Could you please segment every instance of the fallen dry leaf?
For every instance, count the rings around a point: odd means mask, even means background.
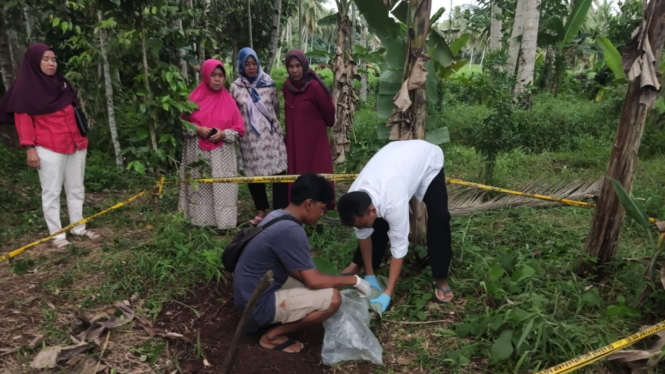
[[[204,367],[208,367],[212,365],[206,360],[208,359],[204,359],[203,362]]]
[[[657,227],[659,230],[660,231],[665,233],[665,221],[659,221],[655,223]]]
[[[659,339],[647,350],[622,350],[607,357],[607,360],[615,360],[619,362],[630,363],[634,363],[637,365],[631,365],[633,373],[640,372],[645,366],[650,370],[654,368],[660,360],[651,358],[660,355],[662,350],[665,345],[665,331],[662,331],[656,334]],[[648,360],[647,362],[641,365],[635,361]],[[639,330],[642,331],[647,328],[647,326],[644,326]]]
[[[82,343],[75,345],[69,346],[62,348],[58,357],[58,361],[68,360],[79,354],[87,352],[98,345],[91,343]]]
[[[129,323],[134,319],[135,313],[128,301],[123,302],[118,302],[114,304],[115,308],[121,312],[121,317],[107,317],[109,321],[100,321],[105,315],[108,316],[108,312],[97,313],[93,318],[98,319],[94,322],[82,314],[76,315],[80,322],[79,324],[72,327],[70,332],[75,335],[76,339],[80,341],[93,341],[97,339],[107,330],[114,329]]]
[[[397,361],[398,364],[401,365],[408,365],[410,362],[411,361],[407,358],[403,357],[399,357]]]
[[[54,346],[52,347],[47,347],[38,353],[33,360],[29,366],[34,369],[53,368],[57,365],[57,359],[62,347],[58,346]]]
[[[86,358],[81,365],[80,374],[95,374],[99,372],[103,372],[107,367],[106,365],[99,361],[95,358]]]

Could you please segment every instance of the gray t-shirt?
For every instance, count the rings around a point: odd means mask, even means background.
[[[281,288],[288,278],[291,271],[297,271],[308,270],[316,268],[311,254],[306,233],[302,226],[292,220],[283,220],[269,227],[260,233],[247,244],[236,266],[234,274],[234,297],[236,309],[242,313],[253,291],[267,271],[272,270],[274,279],[273,284],[266,290],[257,303],[253,312],[249,330],[254,331],[271,324],[275,316],[275,292]],[[260,226],[276,218],[290,214],[283,210],[272,211],[262,222]]]

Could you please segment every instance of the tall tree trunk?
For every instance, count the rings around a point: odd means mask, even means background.
[[[347,50],[352,51],[353,51],[353,46],[355,42],[356,17],[356,14],[355,3],[351,2],[350,9],[350,19],[351,23],[350,28],[349,38],[347,41]]]
[[[541,0],[529,0],[525,13],[525,20],[522,47],[522,52],[519,59],[519,66],[514,94],[517,95],[523,94],[527,86],[533,82],[536,56],[538,30],[540,14],[540,6]],[[528,98],[525,104],[529,104],[530,99]]]
[[[424,56],[424,47],[430,25],[429,26],[432,0],[410,1],[411,13],[415,15],[412,28],[415,32],[414,38],[410,43],[410,48],[409,55],[417,58],[407,57],[411,62],[410,70],[415,67],[418,57]],[[412,115],[413,119],[412,130],[414,139],[425,139],[426,123],[427,112],[426,87],[414,89]],[[427,222],[427,217],[424,203],[412,199],[410,203],[413,214],[410,221],[410,225],[412,241],[416,245],[421,245],[425,243],[426,238],[423,234],[426,232]]]
[[[282,34],[282,41],[280,44],[280,45],[277,50],[276,61],[276,66],[278,70],[280,68],[281,58],[281,45],[285,44],[284,43],[285,36],[288,35],[288,26],[287,29],[284,30]]]
[[[501,49],[502,25],[502,20],[500,19],[502,12],[500,6],[496,2],[496,0],[493,0],[491,7],[491,17],[490,36],[490,40],[489,47],[490,51]]]
[[[271,37],[270,41],[268,57],[265,65],[263,68],[266,73],[270,74],[276,55],[279,56],[278,50],[281,46],[279,42],[280,40],[280,28],[282,0],[274,0],[273,5],[273,15],[271,31]]]
[[[475,49],[475,46],[473,46],[471,50],[470,58],[468,68],[468,70],[470,70],[472,65],[473,65],[473,61]]]
[[[14,76],[18,74],[20,62],[22,61],[23,55],[23,51],[20,45],[17,32],[11,28],[7,28],[6,33],[9,47],[11,63],[13,68]]]
[[[354,89],[354,79],[359,79],[357,72],[357,65],[352,61],[350,53],[346,53],[346,41],[350,36],[350,27],[351,23],[348,15],[349,7],[349,1],[338,1],[337,30],[337,36],[335,48],[335,55],[332,68],[334,76],[333,83],[333,101],[336,109],[335,122],[332,129],[333,142],[333,152],[337,163],[344,163],[350,144],[348,136],[352,130],[353,124],[354,113],[356,109],[357,99]]]
[[[307,32],[304,32],[305,37],[304,38],[304,47],[302,49],[304,53],[307,53],[307,51],[309,35]]]
[[[0,33],[0,72],[2,75],[3,83],[5,90],[8,90],[13,82],[15,77],[11,59],[10,55],[11,53],[10,48],[8,42],[8,38],[4,34]]]
[[[288,48],[286,49],[291,49],[292,43],[292,39],[293,35],[291,22],[293,21],[289,20],[287,23],[286,34],[285,34],[287,46]]]
[[[201,39],[197,47],[199,63],[201,68],[205,60],[206,60],[205,45],[204,46],[205,39]],[[210,0],[202,0],[202,5],[204,9],[202,16],[201,23],[202,28],[207,28],[207,14],[210,8]]]
[[[523,36],[524,28],[526,5],[530,0],[517,0],[516,8],[512,32],[509,42],[508,62],[506,68],[507,73],[511,76],[514,76],[516,72],[518,59],[520,53]]]
[[[4,87],[7,91],[13,82],[16,75],[14,68],[11,48],[8,34],[5,32],[0,32],[0,72],[2,75]],[[4,11],[0,7],[0,30],[7,30],[8,26],[5,19]]]
[[[189,81],[188,69],[188,65],[185,59],[186,53],[184,48],[178,48],[178,64],[181,75],[185,81]],[[174,23],[176,27],[178,27],[183,32],[182,19],[177,19]]]
[[[360,96],[360,100],[363,104],[366,103],[368,94],[368,84],[367,61],[361,60],[360,64],[360,68],[363,72],[361,73]],[[367,26],[364,17],[361,17],[361,25],[360,44],[365,48],[367,48]]]
[[[304,33],[304,27],[302,18],[303,16],[303,0],[299,0],[298,13],[298,29],[299,36],[298,43],[299,49],[304,50],[305,46],[303,45]]]
[[[32,42],[33,39],[34,21],[32,9],[29,5],[25,4],[22,8],[23,15],[24,19],[24,24],[26,32],[26,40],[28,44]]]
[[[643,75],[656,77],[657,68],[661,62],[663,44],[665,40],[665,2],[661,0],[651,0],[644,10],[644,23],[647,27],[640,30],[624,49],[622,59],[626,70],[636,66],[632,64],[636,57],[643,58],[642,69],[629,85],[627,92],[606,175],[585,245],[585,251],[590,257],[598,259],[597,264],[604,265],[611,261],[615,255],[625,214],[609,178],[613,178],[620,182],[629,194],[632,190],[633,175],[647,114],[653,107],[658,94],[658,80],[654,80],[652,84],[642,83]],[[651,61],[644,50],[647,40],[656,61]]]
[[[481,69],[482,69],[483,64],[486,51],[486,47],[483,47],[483,50],[481,55],[481,59],[479,64]]]
[[[120,144],[119,142],[114,111],[113,89],[110,68],[108,60],[108,52],[106,46],[106,31],[100,27],[99,32],[99,37],[100,47],[103,63],[104,79],[108,119],[110,132],[115,154],[116,164],[119,169],[123,169],[123,163]],[[102,10],[97,10],[97,16],[100,23],[103,21]]]
[[[251,0],[246,0],[247,2],[247,10],[248,24],[249,40],[250,48],[254,49],[253,48],[253,41],[252,32],[251,13]]]
[[[237,39],[233,39],[232,44],[232,71],[233,77],[235,77],[237,73],[237,63],[236,63],[238,56],[238,48]]]
[[[546,50],[545,58],[544,75],[540,85],[540,89],[550,89],[550,85],[552,81],[552,76],[553,78],[555,68],[554,64],[555,60],[555,54],[553,46],[548,46]]]
[[[149,103],[153,101],[154,96],[150,84],[150,78],[148,65],[147,58],[146,39],[146,35],[145,28],[143,24],[143,20],[141,20],[141,31],[142,39],[141,37],[142,59],[143,65],[145,86],[147,94],[148,103],[146,103],[146,107],[149,107]],[[158,150],[158,146],[156,136],[156,127],[154,122],[155,120],[151,118],[148,123],[152,148],[153,148],[154,152]]]

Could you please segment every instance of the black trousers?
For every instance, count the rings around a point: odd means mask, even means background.
[[[434,279],[447,279],[449,275],[449,269],[452,258],[450,215],[448,208],[448,198],[443,167],[429,185],[423,200],[426,206],[428,215],[427,234],[427,247]],[[388,235],[389,225],[387,221],[381,218],[377,218],[373,226],[372,243],[372,265],[374,269],[378,269],[383,261],[389,241]],[[359,247],[354,254],[353,262],[361,266],[365,265]]]
[[[266,210],[270,207],[268,200],[265,183],[249,183],[248,187],[256,208],[256,210]],[[288,183],[275,183],[272,185],[273,191],[273,208],[274,210],[287,208],[288,204]],[[285,175],[285,172],[283,172],[276,175]]]

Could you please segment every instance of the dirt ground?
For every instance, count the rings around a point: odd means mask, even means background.
[[[155,330],[183,334],[186,339],[169,340],[150,336],[137,322],[111,332],[107,350],[103,354],[102,362],[119,373],[172,373],[177,372],[189,374],[216,373],[220,371],[240,318],[233,301],[231,276],[227,273],[227,282],[201,284],[191,288],[184,298],[165,303],[154,323]],[[77,239],[76,246],[86,251],[85,255],[75,259],[66,253],[55,249],[48,244],[42,244],[30,250],[33,258],[45,256],[48,261],[38,266],[31,266],[27,273],[20,275],[13,273],[9,261],[0,265],[0,374],[41,373],[45,371],[30,369],[30,362],[43,346],[53,346],[66,339],[70,328],[77,320],[78,314],[93,315],[104,309],[84,309],[75,289],[102,282],[103,274],[92,274],[66,285],[54,285],[52,281],[60,275],[72,271],[78,260],[95,261],[101,257],[101,244]],[[344,373],[374,372],[376,367],[369,364],[353,363],[331,368],[321,364],[321,351],[324,329],[320,326],[291,336],[306,345],[301,354],[290,354],[264,349],[258,345],[259,334],[245,336],[242,340],[233,373]],[[141,360],[135,349],[144,344],[153,344],[157,339],[166,347],[153,364]],[[56,373],[79,373],[74,368],[63,365],[45,372]],[[148,235],[146,231],[138,231],[130,235],[137,241]],[[113,232],[96,229],[105,238],[113,237]],[[1,349],[20,348],[19,352],[5,353]],[[41,342],[34,348],[26,348],[37,339]],[[100,348],[105,342],[101,339],[96,342]],[[98,349],[90,353],[98,358]],[[18,240],[28,242],[27,237]],[[4,245],[2,251],[9,249]]]
[[[232,294],[232,282],[213,284],[196,288],[187,294],[186,298],[180,303],[173,302],[165,305],[154,325],[185,335],[193,342],[200,341],[202,349],[202,358],[190,354],[181,366],[185,373],[218,373],[225,359],[231,341],[240,320],[240,314],[235,310]],[[321,349],[324,331],[320,326],[291,336],[305,344],[305,350],[299,354],[288,354],[262,348],[257,344],[261,334],[249,334],[241,342],[233,373],[322,373],[327,370],[321,363]],[[204,366],[204,358],[210,366]]]

